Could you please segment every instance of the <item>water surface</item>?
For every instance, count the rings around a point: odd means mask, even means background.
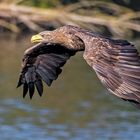
[[[97,78],[94,71],[88,66],[82,57],[82,53],[80,53],[75,56],[65,65],[62,73],[58,79],[54,82],[49,89],[46,85],[45,88],[44,95],[40,98],[37,92],[31,101],[28,96],[24,99],[22,97],[22,89],[16,89],[16,86],[20,69],[21,61],[24,51],[27,47],[31,46],[30,41],[30,36],[21,39],[13,37],[9,37],[5,36],[0,38],[0,67],[1,65],[0,72],[0,140],[35,140],[33,139],[42,140],[94,140],[140,140],[140,111],[136,109],[128,103],[121,100],[114,96],[110,95],[108,91],[102,86],[100,82]]]

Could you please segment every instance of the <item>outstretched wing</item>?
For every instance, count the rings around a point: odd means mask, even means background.
[[[100,40],[97,44],[94,54],[95,54],[93,58],[92,52],[91,50],[89,54],[89,59],[87,60],[96,72],[99,78],[104,85],[114,94],[123,99],[127,101],[130,101],[134,103],[140,108],[140,59],[139,54],[135,47],[133,45],[126,41],[122,40]]]
[[[76,53],[76,51],[69,50],[62,46],[57,44],[46,44],[40,43],[28,49],[25,53],[22,64],[22,70],[20,75],[19,80],[17,87],[23,85],[23,97],[25,97],[28,91],[31,99],[33,95],[36,87],[37,90],[40,96],[42,95],[43,91],[43,87],[42,80],[49,86],[51,85],[52,81],[57,79],[58,75],[62,72],[61,68],[66,62],[70,57]]]

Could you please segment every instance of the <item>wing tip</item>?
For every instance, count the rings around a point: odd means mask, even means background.
[[[34,82],[30,82],[28,83],[29,89],[29,96],[31,100],[34,94],[35,90]]]
[[[22,80],[22,75],[20,75],[19,78],[16,88],[20,87],[23,83]]]
[[[140,110],[140,102],[135,103],[137,102],[130,102],[133,106],[139,110]]]
[[[24,83],[23,86],[23,97],[24,99],[29,92],[29,98],[32,99],[35,92],[35,88],[36,88],[38,93],[40,97],[43,95],[43,87],[42,80],[39,80],[36,82]],[[17,87],[19,87],[18,85]]]
[[[135,100],[130,99],[126,99],[122,98],[124,101],[128,101],[129,102],[135,107],[140,110],[140,102],[139,102]]]
[[[37,90],[40,97],[42,96],[43,92],[43,84],[41,79],[35,82],[35,86]]]

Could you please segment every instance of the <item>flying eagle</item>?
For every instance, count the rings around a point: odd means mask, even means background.
[[[68,59],[79,51],[84,51],[83,56],[86,61],[95,71],[98,77],[106,88],[112,93],[126,101],[130,101],[140,108],[140,57],[138,52],[134,45],[125,40],[116,40],[104,37],[96,34],[90,31],[78,27],[67,25],[52,31],[44,31],[36,35],[31,38],[31,42],[38,43],[25,51],[22,64],[22,69],[20,74],[19,81],[17,87],[23,85],[23,96],[24,98],[29,91],[30,98],[32,98],[36,88],[40,96],[41,96],[43,92],[43,88],[42,79],[49,87],[54,79],[55,81],[60,73],[61,73],[62,69],[61,69]]]

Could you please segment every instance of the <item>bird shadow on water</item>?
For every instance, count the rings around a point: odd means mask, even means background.
[[[31,140],[36,138],[38,140],[63,140],[67,139],[78,140],[90,140],[94,139],[99,140],[105,139],[103,140],[128,140],[132,139],[135,140],[139,140],[140,138],[139,132],[140,128],[140,120],[139,122],[140,111],[136,109],[132,106],[126,102],[124,102],[113,96],[107,95],[108,93],[101,84],[97,78],[95,74],[85,63],[82,57],[82,54],[79,54],[70,60],[66,65],[64,69],[63,73],[58,80],[54,82],[51,88],[45,87],[43,96],[41,99],[36,93],[35,97],[31,100],[27,97],[24,99],[22,99],[22,89],[16,89],[16,83],[18,78],[18,74],[20,70],[20,65],[23,53],[25,46],[30,46],[30,44],[26,41],[30,39],[27,36],[27,39],[16,41],[12,39],[8,42],[2,39],[0,46],[1,50],[0,55],[0,62],[1,66],[0,73],[0,133],[1,134],[0,139],[6,140],[10,139],[17,140]]]

